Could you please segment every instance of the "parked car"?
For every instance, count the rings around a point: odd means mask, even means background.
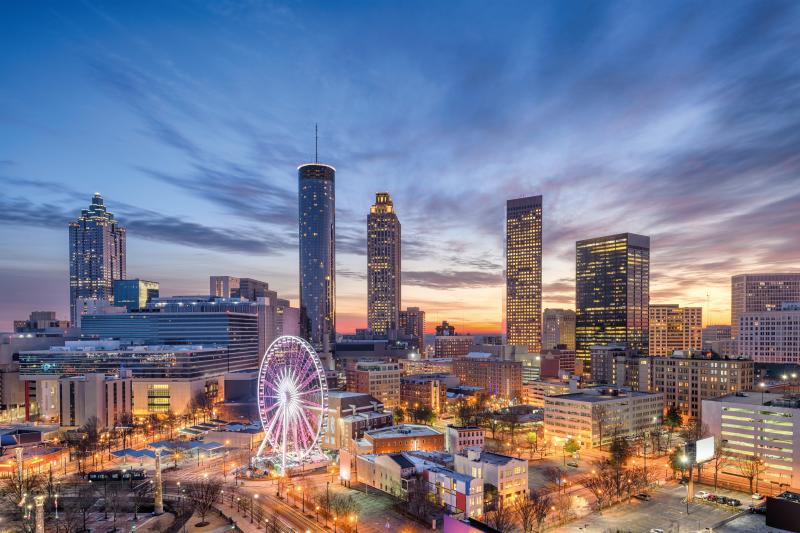
[[[724,496],[719,496],[716,501],[718,503],[726,505],[729,505],[729,503],[732,499],[728,497]]]
[[[727,498],[727,505],[735,507],[737,507],[741,506],[741,501],[735,498]]]
[[[752,514],[766,514],[766,505],[750,505],[748,509],[748,512]]]
[[[717,501],[718,497],[718,496],[712,493],[713,494],[707,494],[709,495],[705,498],[709,501],[713,501],[711,502]]]
[[[683,476],[679,482],[679,484],[684,485],[685,485],[689,482],[689,478],[686,476]]]
[[[651,528],[650,531],[650,533],[664,533],[666,532],[662,529],[658,528]]]
[[[758,493],[754,493],[753,495],[752,493],[751,499],[756,500],[763,500],[764,498],[764,496]]]
[[[643,501],[650,501],[652,497],[651,496],[650,494],[646,493],[640,493],[633,496],[636,498]]]
[[[702,491],[696,491],[695,496],[696,498],[705,499],[712,494],[710,492],[700,490]]]
[[[566,463],[567,466],[575,468],[578,468],[579,464],[575,461],[570,461]]]

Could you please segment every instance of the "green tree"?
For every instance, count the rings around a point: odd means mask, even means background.
[[[666,414],[663,419],[663,425],[667,427],[669,431],[669,436],[667,445],[669,448],[673,432],[681,425],[682,420],[680,414],[676,405],[672,404],[669,408]]]
[[[403,408],[399,406],[394,409],[393,414],[395,424],[401,424],[405,419],[406,414]]]
[[[534,431],[529,431],[526,436],[526,442],[528,446],[529,450],[529,455],[532,459],[533,454],[535,453],[538,442],[538,434]]]
[[[569,438],[563,445],[564,459],[566,465],[566,455],[569,454],[571,455],[579,451],[581,447],[579,443],[573,438]]]

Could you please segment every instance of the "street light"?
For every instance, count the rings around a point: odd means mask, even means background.
[[[687,482],[686,499],[686,510],[687,516],[689,513],[689,492],[690,488],[689,486],[689,482]],[[687,455],[683,454],[680,459],[680,460],[683,465],[687,465],[689,462]],[[691,476],[692,474],[691,469],[691,465],[689,465],[689,476],[691,482]]]
[[[764,396],[766,384],[763,381],[759,383],[759,386],[761,390],[762,396],[762,400],[761,402],[763,406],[764,402]]]

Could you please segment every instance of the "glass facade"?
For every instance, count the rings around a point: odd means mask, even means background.
[[[121,227],[110,212],[108,212],[99,193],[94,194],[90,207],[81,211],[80,217],[69,224],[70,284],[70,319],[75,325],[77,316],[75,304],[77,298],[88,298],[111,301],[113,293],[112,281],[126,278],[126,247],[125,228]]]
[[[136,279],[130,279],[126,280],[113,280],[113,290],[114,306],[126,307],[129,311],[143,309],[151,299],[159,297],[159,283],[151,281]]]
[[[69,343],[64,347],[54,347],[49,350],[20,352],[20,375],[29,380],[47,377],[78,376],[90,373],[100,373],[113,374],[123,368],[131,371],[133,378],[142,379],[152,378],[157,379],[191,380],[218,376],[230,371],[244,370],[250,368],[243,365],[231,366],[227,349],[223,346],[128,346],[108,347],[99,343],[97,347],[86,346],[78,347]]]
[[[367,220],[367,270],[368,292],[368,327],[375,333],[384,334],[389,330],[398,330],[401,290],[401,226],[393,207],[393,203],[388,193],[377,193],[375,203],[371,208]]]
[[[506,331],[508,344],[527,345],[530,352],[539,352],[541,348],[542,320],[542,196],[534,196],[507,201],[506,212]]]
[[[584,374],[590,374],[590,350],[592,345],[626,344],[631,348],[646,354],[648,350],[649,322],[649,270],[650,238],[645,236],[626,233],[580,241],[576,242],[576,357],[584,362]]]
[[[146,312],[115,315],[87,315],[83,317],[81,328],[83,337],[103,339],[113,339],[141,344],[162,345],[178,345],[182,344],[223,346],[227,348],[226,353],[228,371],[257,368],[260,360],[259,347],[258,318],[257,314],[250,314],[231,312]]]
[[[333,346],[335,336],[335,169],[328,165],[314,163],[298,166],[299,220],[299,254],[301,333],[316,349]]]

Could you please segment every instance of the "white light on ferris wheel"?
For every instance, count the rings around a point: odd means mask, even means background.
[[[275,340],[268,349],[261,364],[258,377],[258,408],[265,435],[257,454],[260,458],[268,445],[273,457],[279,457],[282,471],[286,472],[287,462],[299,463],[318,447],[319,440],[327,422],[328,392],[323,366],[315,351],[305,340],[291,336],[282,336]]]

